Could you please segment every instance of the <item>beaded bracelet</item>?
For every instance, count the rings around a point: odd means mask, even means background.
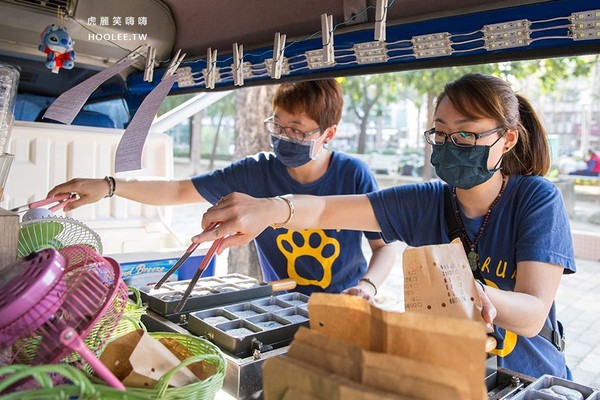
[[[104,180],[106,180],[108,184],[109,188],[109,192],[108,193],[105,197],[111,197],[114,195],[116,188],[116,182],[113,176],[105,176]]]

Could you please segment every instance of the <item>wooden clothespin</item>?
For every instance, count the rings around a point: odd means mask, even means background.
[[[146,61],[144,75],[144,79],[142,79],[146,82],[152,82],[153,80],[153,76],[155,64],[156,48],[153,47],[149,45],[147,47]]]
[[[280,79],[281,77],[283,66],[284,55],[286,36],[285,34],[281,35],[278,31],[275,36],[273,51],[273,59],[272,72],[271,76],[275,79]]]
[[[326,13],[321,14],[322,33],[323,55],[323,63],[326,65],[333,64],[335,59],[334,49],[333,20],[333,16]]]
[[[386,24],[388,4],[388,0],[377,0],[375,18],[374,41],[386,42]]]
[[[186,55],[184,52],[184,54],[180,56],[181,50],[180,48],[174,57],[173,57],[162,78],[161,77],[161,81],[171,76],[175,73],[181,62],[182,62]]]
[[[209,47],[207,50],[207,57],[205,73],[205,86],[210,89],[214,89],[217,79],[218,70],[217,65],[217,50],[213,50]]]
[[[233,63],[232,68],[234,83],[234,85],[239,86],[243,86],[244,82],[243,59],[243,45],[239,45],[239,47],[237,43],[233,43]]]

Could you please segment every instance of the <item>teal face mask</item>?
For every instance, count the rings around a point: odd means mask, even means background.
[[[437,175],[448,184],[455,187],[463,189],[470,189],[489,180],[500,167],[490,170],[487,166],[490,148],[497,143],[500,137],[491,146],[481,145],[477,145],[470,147],[459,147],[453,144],[449,141],[443,145],[439,146],[434,145],[431,158],[431,163],[435,168]]]

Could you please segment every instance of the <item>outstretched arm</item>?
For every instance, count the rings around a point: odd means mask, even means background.
[[[387,244],[381,239],[369,240],[369,244],[372,250],[372,253],[367,270],[363,277],[369,280],[360,280],[356,286],[345,289],[342,293],[358,296],[372,302],[377,290],[383,283],[389,274],[395,262],[397,253],[399,247],[397,243],[391,243]]]
[[[290,208],[286,202],[278,198],[256,198],[240,193],[233,193],[221,199],[215,206],[208,209],[203,218],[203,229],[214,223],[221,222],[218,228],[195,236],[192,240],[199,243],[213,240],[228,235],[232,235],[225,239],[220,249],[247,244],[257,236],[270,225],[286,221],[290,214]],[[294,214],[291,220],[286,224],[286,228],[294,230],[319,228],[324,229],[346,229],[379,232],[380,228],[373,211],[371,204],[366,195],[321,196],[295,195],[291,198],[294,209]]]
[[[494,322],[499,326],[522,336],[531,337],[537,335],[543,326],[555,297],[563,272],[563,267],[545,263],[531,262],[519,262],[516,283],[514,291],[506,291],[487,286],[485,293],[498,312]]]
[[[203,197],[198,193],[190,179],[177,181],[162,180],[122,179],[115,179],[115,195],[149,205],[173,205],[200,202],[204,201]],[[65,206],[64,210],[69,211],[84,205],[99,201],[109,193],[109,183],[104,179],[75,178],[65,183],[58,185],[49,191],[48,197],[66,193],[75,193],[79,194],[79,199]]]

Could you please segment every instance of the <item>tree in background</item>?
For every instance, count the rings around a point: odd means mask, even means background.
[[[367,125],[377,110],[383,111],[391,101],[392,102],[398,99],[400,86],[392,74],[379,74],[377,75],[358,76],[338,78],[341,84],[345,95],[346,105],[346,110],[352,113],[358,121],[359,127],[359,134],[357,148],[357,154],[364,154],[366,149]]]
[[[216,129],[215,136],[213,141],[209,163],[208,170],[214,169],[214,165],[217,155],[218,145],[223,119],[226,117],[235,117],[236,113],[236,93],[240,93],[236,91],[228,95],[206,109],[206,115],[210,117],[215,126],[214,119],[216,119]],[[237,132],[236,128],[235,132]]]
[[[426,126],[420,127],[424,130],[433,125],[432,119],[436,97],[442,90],[445,84],[454,80],[467,73],[481,73],[499,76],[511,82],[536,80],[545,94],[552,91],[557,83],[571,77],[586,76],[596,61],[595,59],[580,57],[569,57],[516,62],[496,63],[469,66],[421,70],[344,78],[340,80],[343,86],[348,111],[354,114],[359,120],[360,131],[357,152],[364,153],[366,141],[366,128],[369,121],[374,117],[373,112],[377,107],[386,107],[388,103],[403,98],[410,99],[419,111],[424,98],[426,108]],[[433,174],[432,166],[429,161],[431,154],[431,146],[425,146],[423,180],[430,180]]]
[[[276,89],[276,85],[263,86],[238,89],[235,101],[236,116],[235,125],[235,145],[234,160],[263,151],[267,151],[271,149],[268,135],[266,134],[263,122],[272,112],[272,100]],[[256,249],[253,242],[245,246],[230,248],[228,259],[228,271],[237,273],[261,279],[262,275]]]

